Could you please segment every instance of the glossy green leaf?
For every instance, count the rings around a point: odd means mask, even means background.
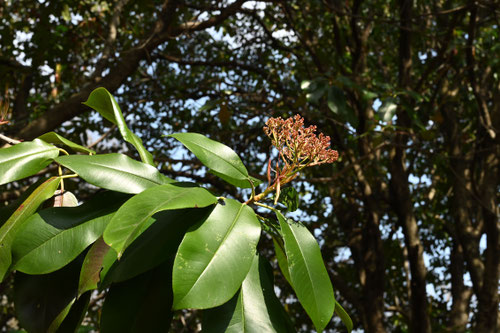
[[[47,333],[52,324],[52,330],[55,330],[62,321],[69,311],[68,305],[72,304],[75,300],[78,283],[78,276],[83,257],[81,257],[59,270],[49,274],[39,275],[28,275],[20,272],[16,272],[14,280],[14,304],[18,318],[22,327],[31,333]]]
[[[102,237],[100,237],[92,245],[86,255],[81,269],[78,288],[78,294],[79,296],[84,293],[91,290],[97,289],[100,278],[100,274],[104,264],[104,260],[111,248],[105,243]]]
[[[132,144],[137,150],[143,162],[148,164],[154,166],[153,159],[151,153],[146,150],[142,143],[142,140],[136,135],[129,130],[126,124],[121,110],[118,104],[114,98],[106,89],[101,87],[96,89],[90,94],[88,100],[82,104],[84,104],[92,108],[101,114],[105,118],[118,126],[120,132],[124,140]]]
[[[275,294],[272,279],[272,270],[268,263],[261,257],[256,254],[251,268],[242,284],[240,291],[228,302],[221,306],[204,312],[202,327],[204,333],[235,333],[246,332],[250,333],[273,332],[295,332],[287,315]]]
[[[23,203],[16,210],[0,229],[0,281],[3,279],[11,264],[12,260],[11,248],[15,237],[19,230],[28,219],[38,208],[44,201],[51,197],[52,197],[60,182],[60,177],[52,177],[43,183],[33,191]]]
[[[125,193],[139,193],[150,187],[173,182],[173,180],[163,175],[155,168],[147,164],[136,161],[123,154],[116,154],[90,155],[81,155],[61,156],[56,159],[56,162],[75,172],[82,178],[91,184],[102,188]]]
[[[128,196],[123,194],[110,192],[104,192],[97,195],[89,201],[78,207],[52,207],[41,211],[29,218],[19,231],[18,235],[15,239],[12,248],[14,268],[19,271],[30,274],[45,274],[56,270],[68,264],[90,245],[100,237],[115,211]]]
[[[379,108],[378,111],[379,116],[382,121],[387,122],[391,121],[396,112],[397,106],[394,99],[392,98],[387,98],[382,104]]]
[[[302,224],[293,222],[289,223],[281,213],[276,211],[284,241],[284,244],[292,286],[300,302],[313,322],[318,332],[320,332],[324,329],[331,319],[335,308],[335,300],[331,283],[321,255],[320,248],[313,235]]]
[[[152,215],[160,211],[187,208],[199,208],[208,206],[217,202],[217,198],[205,189],[197,187],[187,187],[165,184],[148,189],[133,197],[126,202],[117,212],[109,224],[104,233],[104,241],[117,251],[119,258],[125,249],[139,234],[145,230],[148,221]]]
[[[29,188],[21,193],[22,194],[8,205],[0,207],[0,227],[5,223],[22,203],[46,180],[41,178],[29,186]]]
[[[248,187],[249,185],[248,181],[249,177],[248,172],[240,158],[232,149],[225,145],[216,141],[210,139],[198,133],[177,133],[175,134],[169,135],[180,141],[188,149],[206,166],[215,174],[219,176],[226,181],[233,185],[238,186],[242,184]]]
[[[255,188],[256,187],[262,183],[262,181],[254,177],[250,176],[249,175],[247,179],[243,180],[232,178],[220,173],[210,170],[210,172],[229,183],[237,187],[242,188],[250,188],[253,186],[250,184],[250,180]]]
[[[102,283],[101,288],[105,287],[111,282],[120,282],[132,278],[149,270],[157,266],[169,258],[173,258],[188,228],[197,223],[200,223],[206,219],[213,209],[213,205],[205,208],[173,210],[160,212],[151,217],[156,221],[136,239],[131,244],[125,251],[119,261],[115,261],[107,273]]]
[[[340,318],[346,327],[349,333],[350,332],[351,332],[353,328],[353,323],[350,317],[341,305],[336,301],[335,302],[335,312]]]
[[[284,246],[282,241],[281,240],[277,240],[273,238],[273,242],[275,251],[276,258],[281,271],[283,275],[289,284],[292,285],[292,284],[289,271],[287,258],[284,250]]]
[[[7,148],[0,149],[0,185],[24,178],[35,174],[51,163],[59,154],[58,148],[39,139],[28,142],[23,142]]]
[[[74,151],[76,152],[80,152],[90,154],[95,154],[95,151],[91,149],[85,147],[81,145],[75,143],[65,138],[54,132],[48,132],[38,137],[38,139],[42,140],[48,143],[65,145],[66,146],[70,148]]]
[[[210,215],[202,224],[196,225],[187,232],[180,246],[175,259],[173,274],[174,309],[193,308],[203,309],[218,306],[226,302],[236,293],[249,270],[251,266],[258,241],[260,236],[261,226],[253,210],[249,207],[231,199],[227,199],[222,203],[217,205]]]
[[[172,271],[172,261],[170,260],[155,268],[134,278],[111,286],[104,303],[101,318],[100,333],[153,332],[168,332],[172,315],[171,309],[172,303],[171,277]]]

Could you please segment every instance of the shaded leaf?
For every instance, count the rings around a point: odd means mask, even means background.
[[[100,279],[100,275],[103,265],[103,261],[110,249],[110,248],[104,241],[101,236],[90,248],[85,257],[81,270],[79,279],[78,292],[78,297],[84,293],[91,290],[97,289]]]
[[[344,92],[340,89],[334,86],[330,86],[328,89],[327,104],[330,110],[334,113],[339,115],[343,115],[345,116],[347,112],[347,108],[346,99]]]
[[[71,306],[70,310],[60,324],[56,332],[60,333],[73,332],[79,332],[80,325],[84,319],[90,299],[92,293],[88,292],[79,297]]]
[[[16,210],[0,229],[0,281],[3,279],[11,264],[12,260],[11,248],[15,237],[19,230],[27,220],[38,208],[42,203],[53,195],[60,182],[60,177],[52,177],[43,183],[33,191],[23,203]]]
[[[153,158],[150,152],[145,149],[140,138],[129,130],[126,124],[121,110],[118,104],[114,98],[106,89],[101,87],[94,90],[89,96],[87,100],[84,104],[92,108],[101,114],[105,118],[118,126],[120,132],[125,141],[129,142],[135,147],[144,163],[154,166]]]
[[[39,139],[28,142],[23,142],[7,148],[0,149],[0,185],[24,178],[35,174],[51,163],[59,154],[58,148]]]
[[[55,161],[76,173],[82,178],[91,184],[102,188],[125,193],[139,193],[150,187],[173,182],[173,180],[163,175],[155,168],[147,164],[136,161],[123,154],[112,153],[114,154],[92,155],[82,155],[60,156]]]
[[[102,333],[106,333],[115,332],[119,333],[132,332],[167,332],[169,328],[172,317],[171,307],[172,303],[171,275],[172,271],[172,261],[170,260],[157,267],[134,278],[111,286],[103,305],[100,328]]]
[[[288,266],[288,262],[284,250],[284,246],[281,240],[277,240],[273,238],[273,242],[275,251],[276,258],[281,271],[283,275],[289,284],[292,285]],[[277,242],[281,242],[281,244],[279,243]]]
[[[76,152],[80,152],[90,154],[95,154],[95,151],[91,149],[85,147],[81,145],[75,143],[65,138],[54,132],[48,132],[38,137],[38,139],[42,140],[48,143],[57,144],[61,144],[67,146]]]
[[[226,199],[224,205],[218,204],[207,219],[202,223],[190,229],[186,234],[180,246],[174,262],[173,277],[174,309],[193,308],[203,309],[218,306],[226,302],[236,293],[249,270],[252,263],[261,228],[254,211],[249,207],[231,199]],[[221,286],[221,281],[225,282]]]
[[[205,220],[213,209],[213,205],[208,207],[196,209],[186,209],[165,211],[155,214],[151,219],[157,220],[138,237],[132,243],[125,251],[119,261],[115,261],[111,267],[106,273],[101,285],[101,289],[113,282],[120,282],[132,278],[149,270],[157,266],[169,258],[174,256],[187,230],[193,225],[201,222]]]
[[[204,312],[202,325],[204,333],[235,332],[233,333],[248,332],[295,332],[289,318],[275,294],[272,278],[272,269],[262,256],[255,255],[251,268],[242,284],[240,291],[228,302],[221,306]]]
[[[288,223],[285,218],[280,212],[276,211],[282,232],[292,286],[300,302],[313,322],[318,332],[322,331],[329,322],[333,314],[335,306],[335,300],[331,283],[321,255],[320,249],[315,239],[305,226],[298,223]]]
[[[147,222],[152,215],[160,211],[187,208],[199,208],[208,206],[217,202],[217,198],[205,189],[197,187],[182,187],[169,184],[165,184],[148,189],[133,197],[126,202],[117,212],[107,227],[104,233],[104,239],[118,254],[119,258],[127,246],[131,244],[133,240],[149,226]]]
[[[31,333],[46,333],[53,322],[57,319],[61,323],[65,311],[67,315],[69,311],[68,305],[73,303],[76,296],[78,284],[78,276],[83,257],[81,257],[71,263],[58,271],[49,274],[39,275],[29,275],[17,272],[14,279],[14,303],[17,315],[21,325]],[[55,323],[52,329],[56,329],[57,323]]]

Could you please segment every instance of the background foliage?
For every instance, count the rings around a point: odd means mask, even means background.
[[[248,197],[248,190],[237,191],[214,177],[190,154],[162,135],[185,131],[202,133],[231,146],[242,158],[251,176],[263,178],[270,146],[261,129],[267,117],[300,114],[333,139],[333,147],[340,152],[341,162],[309,170],[299,180],[300,211],[296,213],[320,240],[322,252],[338,298],[355,320],[355,327],[370,332],[401,331],[459,331],[495,332],[499,326],[498,294],[500,271],[500,227],[498,222],[500,97],[498,43],[499,7],[495,1],[365,1],[361,0],[269,1],[66,1],[5,1],[0,4],[0,86],[10,125],[2,125],[2,133],[26,141],[53,130],[65,137],[102,153],[119,151],[138,157],[132,147],[116,143],[122,129],[103,120],[82,103],[96,86],[104,86],[116,96],[132,132],[137,133],[168,177],[209,183],[213,192],[240,199]],[[303,332],[313,328],[281,276],[276,277],[282,300]],[[197,312],[176,314],[173,325],[194,329],[201,318]],[[5,203],[15,200],[28,184],[2,186],[1,200]],[[90,196],[94,188],[81,185],[75,193],[81,201]],[[7,305],[12,298],[9,279],[0,286]],[[3,326],[14,315],[7,306],[0,316]],[[89,309],[101,311],[97,297]],[[338,324],[334,321],[327,327],[333,330]],[[108,134],[95,145],[102,133]]]

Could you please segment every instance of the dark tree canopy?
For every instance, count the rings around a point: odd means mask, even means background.
[[[301,213],[297,213],[320,240],[321,248],[337,297],[352,317],[356,328],[369,332],[495,332],[500,330],[499,293],[500,267],[500,76],[500,5],[495,1],[409,1],[316,0],[222,1],[167,0],[159,1],[7,0],[0,3],[0,90],[3,94],[1,111],[10,124],[1,126],[0,133],[21,140],[30,140],[51,130],[85,146],[97,142],[94,148],[100,152],[123,150],[134,157],[132,149],[114,144],[119,131],[82,103],[96,87],[104,87],[115,95],[132,129],[146,143],[163,173],[169,177],[209,183],[214,193],[244,199],[249,192],[236,190],[205,171],[197,159],[163,135],[185,131],[202,133],[231,147],[242,157],[251,175],[264,180],[271,145],[261,129],[269,117],[300,115],[332,139],[332,147],[340,152],[339,162],[306,170],[295,183],[301,198]],[[280,298],[295,321],[295,327],[306,333],[314,329],[282,276],[274,277],[281,290]],[[196,312],[176,314],[179,331],[186,324],[193,331],[200,319]],[[4,205],[18,197],[18,188],[3,185],[0,199]],[[4,326],[13,314],[8,311],[0,313],[0,326]],[[326,329],[339,330],[342,324],[334,319]],[[9,295],[9,280],[1,285],[0,292]],[[91,189],[76,194],[89,197]]]

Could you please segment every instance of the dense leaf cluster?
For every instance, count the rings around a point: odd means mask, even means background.
[[[275,294],[273,271],[266,259],[258,253],[257,247],[263,228],[272,237],[279,251],[280,267],[318,331],[324,330],[336,310],[351,331],[353,323],[334,297],[333,289],[316,240],[302,224],[288,221],[277,209],[261,204],[275,212],[277,221],[273,222],[258,215],[249,205],[230,198],[217,197],[204,188],[188,182],[178,182],[163,175],[153,165],[151,155],[127,126],[116,101],[103,87],[93,92],[86,103],[119,127],[124,139],[136,147],[143,161],[136,161],[122,154],[97,154],[54,133],[48,133],[33,141],[20,143],[0,150],[0,185],[34,175],[51,163],[59,164],[58,173],[32,190],[23,202],[3,209],[16,209],[0,226],[0,281],[14,271],[14,304],[21,326],[29,332],[67,332],[77,330],[85,316],[92,291],[97,289],[106,292],[98,329],[102,332],[168,331],[174,310],[193,309],[209,309],[203,316],[203,330],[209,332],[237,331],[284,332],[296,331],[291,320]],[[232,185],[251,184],[254,193],[256,184],[239,157],[231,148],[197,133],[181,133],[172,135],[188,148],[213,172]],[[65,179],[78,177],[103,190],[81,205],[64,190]],[[64,197],[54,201],[53,207],[43,209],[41,205],[55,195]],[[87,153],[83,155],[72,155],[55,144]],[[62,172],[62,166],[75,174]]]

